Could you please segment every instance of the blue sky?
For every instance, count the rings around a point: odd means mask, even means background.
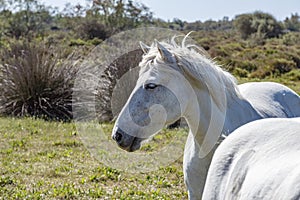
[[[267,12],[275,16],[279,20],[283,20],[292,13],[296,13],[300,14],[300,0],[139,0],[137,1],[146,4],[154,13],[155,17],[161,18],[165,20],[173,20],[174,18],[178,18],[185,21],[194,21],[199,20],[204,21],[210,19],[216,20],[221,19],[225,16],[227,16],[231,19],[238,14],[247,13],[259,10],[262,11]],[[85,0],[42,0],[48,5],[57,6],[61,8],[68,2],[72,2],[72,4],[76,4],[78,2],[83,5],[87,4]]]

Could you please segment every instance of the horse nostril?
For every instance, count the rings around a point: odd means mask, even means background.
[[[120,143],[122,139],[122,134],[118,131],[117,131],[114,136],[114,140],[118,143]]]

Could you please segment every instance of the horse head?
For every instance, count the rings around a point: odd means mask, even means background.
[[[176,56],[167,48],[162,43],[155,41],[155,42],[150,48],[141,42],[141,47],[144,52],[143,60],[140,63],[140,73],[136,85],[129,98],[119,115],[117,119],[113,130],[112,137],[122,149],[129,151],[135,151],[141,147],[141,142],[149,138],[161,130],[163,127],[176,121],[182,116],[188,105],[188,98],[185,98],[190,95],[192,89],[180,71],[181,69],[177,64]]]

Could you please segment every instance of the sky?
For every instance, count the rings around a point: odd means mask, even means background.
[[[261,11],[266,12],[271,14],[278,20],[283,20],[287,17],[290,17],[292,13],[296,13],[300,14],[300,0],[138,0],[138,2],[145,4],[153,12],[155,17],[160,18],[167,21],[176,18],[186,21],[191,22],[199,20],[201,21],[205,21],[210,19],[215,20],[223,19],[224,15],[232,19],[238,14],[249,13],[256,11]],[[57,6],[62,9],[67,2],[72,2],[72,4],[79,3],[83,5],[87,5],[85,0],[42,0],[47,5]]]

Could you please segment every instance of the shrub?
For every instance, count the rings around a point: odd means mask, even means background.
[[[87,44],[88,43],[81,39],[71,39],[70,42],[69,46],[83,46]]]
[[[90,39],[98,38],[102,40],[104,40],[109,36],[109,32],[104,24],[101,23],[96,19],[86,17],[83,21],[78,27],[77,29],[78,36],[82,38],[83,39],[87,39],[92,40]]]
[[[250,14],[241,14],[243,15],[238,15],[234,21],[234,26],[238,31],[241,35],[242,39],[246,39],[252,34],[256,32],[256,31],[252,25],[253,16]]]
[[[234,21],[234,26],[236,30],[240,33],[242,38],[245,39],[249,38],[252,34],[256,34],[257,35],[253,37],[260,39],[259,40],[266,38],[270,38],[277,37],[282,33],[283,28],[281,24],[271,15],[267,13],[259,12],[261,11],[257,11],[253,13],[238,15]]]
[[[254,33],[249,36],[248,45],[251,48],[253,48],[257,46],[262,46],[266,43],[265,39],[266,35],[263,33]]]
[[[292,32],[288,33],[284,35],[283,35],[282,39],[282,43],[285,45],[290,46],[298,44],[300,45],[300,34],[299,32],[293,33],[295,32]]]
[[[282,76],[287,80],[292,81],[300,81],[300,71],[299,69],[295,69],[289,72]]]
[[[239,68],[240,68],[247,71],[248,72],[255,72],[253,71],[257,70],[258,66],[257,68],[256,64],[252,61],[253,62],[249,61],[240,61],[239,64]]]
[[[296,68],[296,63],[292,61],[281,58],[277,58],[279,59],[276,59],[271,62],[273,67],[273,71],[276,73],[277,73],[281,74],[286,73],[290,71],[294,68]]]
[[[260,79],[265,78],[272,75],[272,71],[271,67],[267,65],[268,66],[261,67],[257,69],[257,70],[252,73],[251,72],[250,78],[258,78]]]
[[[0,113],[4,115],[13,116],[33,116],[45,118],[47,119],[68,120],[72,118],[71,107],[73,82],[76,76],[77,68],[71,60],[72,56],[64,62],[60,57],[60,49],[35,42],[11,42],[10,48],[2,51],[0,56],[2,57],[2,63],[0,66]]]
[[[233,75],[239,77],[243,78],[248,77],[248,71],[244,69],[239,68],[235,68],[233,71]]]

